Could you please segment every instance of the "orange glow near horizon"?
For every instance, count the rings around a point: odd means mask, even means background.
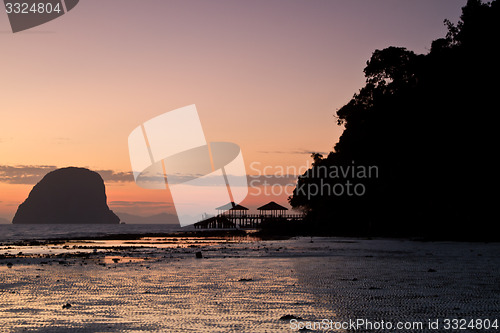
[[[108,201],[108,205],[113,211],[142,216],[149,216],[164,213],[174,214],[175,210],[169,190],[152,190],[139,188],[135,183],[117,184],[107,184],[106,191]],[[249,208],[251,212],[256,212],[256,208],[270,201],[275,201],[289,208],[287,199],[293,188],[292,186],[285,187],[276,185],[264,187],[260,186],[250,187],[248,197],[240,204]],[[9,198],[9,201],[2,202],[0,216],[10,220],[12,219],[18,206],[26,199],[33,186],[31,185],[10,185],[0,184],[0,191],[4,196]],[[193,200],[201,200],[204,198],[198,198],[194,197]]]

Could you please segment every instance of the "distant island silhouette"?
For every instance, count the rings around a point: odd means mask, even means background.
[[[445,37],[433,41],[429,54],[417,54],[403,47],[390,47],[375,51],[364,70],[366,83],[350,101],[336,112],[337,123],[345,128],[333,151],[326,156],[313,154],[314,165],[298,179],[297,186],[289,199],[291,206],[306,213],[305,230],[318,234],[368,236],[412,236],[428,238],[451,239],[499,240],[500,234],[492,232],[492,225],[496,219],[493,179],[497,175],[492,157],[496,155],[497,123],[493,116],[497,113],[500,69],[496,42],[500,37],[500,2],[483,3],[479,0],[468,0],[457,25],[445,20],[448,32]],[[377,172],[370,176],[365,173],[333,173],[337,170],[346,170],[352,166],[356,168],[375,166]]]
[[[147,216],[143,216],[122,212],[115,212],[120,218],[122,222],[126,222],[126,224],[166,224],[174,226],[180,227],[178,219],[176,214],[168,213],[161,213]]]
[[[26,200],[20,204],[13,219],[12,224],[116,224],[120,223],[120,218],[110,210],[107,204],[104,181],[98,173],[84,168],[68,167],[55,170],[46,174],[40,182],[34,186]]]

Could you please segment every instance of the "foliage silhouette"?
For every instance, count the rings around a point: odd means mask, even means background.
[[[499,37],[500,17],[498,0],[485,4],[478,0],[469,0],[457,25],[445,20],[448,31],[447,37],[433,41],[429,54],[419,55],[402,47],[390,47],[374,52],[365,69],[366,84],[349,102],[337,111],[337,123],[346,129],[327,157],[313,153],[313,167],[298,179],[297,186],[289,200],[291,205],[306,212],[308,230],[339,235],[418,236],[429,238],[478,239],[500,239],[500,234],[492,233],[492,225],[495,220],[492,181],[496,174],[493,143],[497,141],[493,117],[497,110],[497,94],[499,90],[499,52],[496,46]],[[352,176],[330,177],[314,170],[355,166],[376,166],[378,170],[376,177],[362,178]],[[361,195],[322,193],[314,195],[306,189],[340,185],[345,186],[349,183],[362,185],[366,191]]]

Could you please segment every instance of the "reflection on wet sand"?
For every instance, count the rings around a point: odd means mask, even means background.
[[[22,330],[60,332],[75,330],[82,332],[109,332],[113,331],[204,332],[244,331],[261,332],[290,331],[290,318],[317,321],[324,319],[343,320],[361,318],[392,320],[423,320],[450,317],[499,317],[498,277],[500,273],[500,244],[462,243],[426,243],[409,241],[320,238],[301,238],[278,241],[243,239],[239,240],[209,237],[205,239],[184,237],[166,238],[147,237],[134,240],[88,240],[9,244],[0,246],[0,313],[3,328],[6,332]],[[202,259],[196,259],[196,252],[202,252]]]

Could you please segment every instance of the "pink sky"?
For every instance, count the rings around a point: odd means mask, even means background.
[[[187,105],[196,104],[208,141],[227,141],[239,144],[242,149],[248,174],[256,174],[249,165],[256,161],[262,166],[306,166],[311,151],[327,152],[331,150],[343,130],[335,124],[334,113],[364,84],[363,69],[372,52],[392,45],[405,47],[419,53],[427,53],[432,40],[446,35],[444,18],[456,22],[466,1],[436,0],[415,1],[405,0],[254,0],[250,1],[218,0],[175,0],[82,0],[75,9],[58,19],[28,31],[12,35],[6,13],[0,13],[1,62],[0,139],[0,166],[81,166],[99,170],[130,171],[127,137],[136,126],[157,115]],[[168,210],[168,195],[159,191],[139,189],[133,182],[107,184],[109,202],[135,202],[139,204],[120,208],[143,215]],[[11,218],[32,187],[28,184],[11,184],[0,181],[0,217]],[[286,205],[286,195],[249,198],[244,202],[252,208],[273,199]],[[158,202],[156,208],[145,203]]]

